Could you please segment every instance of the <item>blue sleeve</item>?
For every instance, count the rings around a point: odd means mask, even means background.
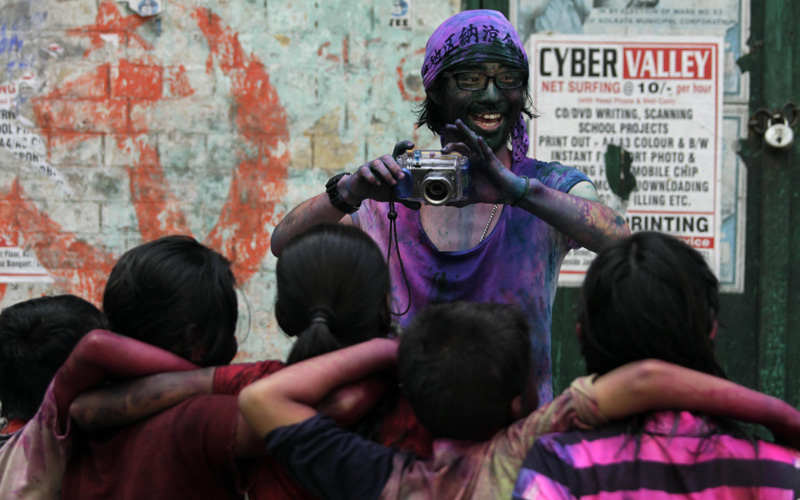
[[[577,184],[581,182],[590,182],[594,184],[588,176],[580,170],[572,167],[565,166],[557,162],[541,162],[537,160],[533,160],[530,165],[526,165],[532,170],[524,173],[524,175],[535,177],[544,185],[550,188],[563,192],[568,192]]]
[[[378,499],[392,471],[394,450],[367,440],[349,431],[339,428],[330,417],[319,414],[298,424],[275,429],[264,438],[268,453],[284,466],[293,478],[319,498],[332,500],[345,499],[361,500]]]

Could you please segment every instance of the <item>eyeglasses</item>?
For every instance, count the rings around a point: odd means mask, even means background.
[[[526,72],[512,70],[502,72],[492,76],[483,73],[473,72],[467,72],[451,73],[459,89],[470,91],[481,91],[487,88],[489,80],[492,80],[497,88],[505,90],[519,88],[524,84],[526,77]]]

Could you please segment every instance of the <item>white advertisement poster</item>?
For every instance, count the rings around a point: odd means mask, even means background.
[[[723,106],[722,64],[723,42],[722,37],[583,37],[566,36],[535,36],[530,39],[528,50],[532,54],[531,89],[534,108],[539,116],[530,126],[532,156],[543,161],[555,161],[582,169],[595,183],[602,200],[625,217],[632,231],[653,230],[671,234],[684,240],[702,253],[718,275],[720,270],[722,126]],[[562,267],[560,285],[578,285],[595,254],[583,249],[569,253]]]
[[[33,254],[24,250],[16,245],[9,239],[0,234],[0,283],[39,282],[52,282],[53,280],[47,270],[41,265]]]
[[[750,0],[511,0],[510,5],[510,17],[524,41],[531,34],[542,33],[605,35],[632,37],[657,35],[662,36],[722,36],[725,41],[723,56],[724,68],[722,84],[726,103],[747,103],[749,86],[746,74],[742,74],[735,62],[747,49],[746,43],[749,35]]]

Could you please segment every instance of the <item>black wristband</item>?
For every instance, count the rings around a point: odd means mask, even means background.
[[[360,204],[353,206],[346,202],[341,196],[338,191],[338,182],[343,177],[351,174],[345,173],[340,173],[330,178],[325,185],[326,191],[333,206],[340,210],[346,214],[351,214],[355,212],[360,208]]]

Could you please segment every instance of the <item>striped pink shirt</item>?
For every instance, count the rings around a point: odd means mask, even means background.
[[[638,451],[634,437],[625,433],[627,424],[617,423],[592,431],[576,431],[543,436],[529,450],[515,486],[514,499],[653,500],[757,499],[796,500],[800,497],[800,453],[765,441],[750,442],[718,431],[710,419],[689,413],[657,412],[647,420]]]

